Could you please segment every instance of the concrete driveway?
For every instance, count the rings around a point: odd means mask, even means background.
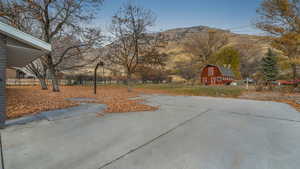
[[[154,95],[145,97],[149,105],[161,106],[159,110],[154,112],[142,112],[118,114],[109,114],[102,117],[96,117],[96,113],[86,112],[65,118],[46,119],[24,125],[10,126],[3,131],[5,160],[7,169],[298,169],[300,165],[300,113],[295,110],[288,105],[279,103],[203,97],[166,96]]]

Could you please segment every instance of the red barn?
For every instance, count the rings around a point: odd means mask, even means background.
[[[233,73],[230,69],[221,66],[213,65],[208,65],[204,67],[201,74],[201,83],[207,85],[227,85],[231,83],[234,79],[235,77]]]

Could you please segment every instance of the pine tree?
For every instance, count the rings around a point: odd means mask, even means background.
[[[278,72],[277,58],[275,53],[270,49],[269,49],[267,53],[265,58],[262,59],[262,72],[264,81],[268,84],[269,84],[273,81],[277,80],[278,75],[279,71]]]

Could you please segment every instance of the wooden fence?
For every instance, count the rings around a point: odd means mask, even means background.
[[[40,83],[38,79],[7,79],[6,81],[6,85],[11,86],[33,86],[40,85]],[[60,79],[59,81],[59,85],[85,85],[90,86],[94,84],[94,81],[92,80],[78,80],[64,79]],[[115,80],[109,79],[101,80],[103,79],[98,79],[97,81],[97,85],[101,85],[116,84],[126,84],[126,81],[124,80]],[[146,83],[140,80],[134,80],[133,83],[138,84],[139,84]],[[46,82],[47,85],[51,85],[51,80],[47,79]],[[166,83],[168,82],[164,82],[162,83]],[[147,82],[150,83],[152,82]]]
[[[6,85],[11,86],[31,86],[40,85],[40,83],[38,79],[7,79],[6,81]],[[93,85],[94,83],[94,81],[92,80],[72,80],[60,79],[59,82],[60,85]],[[121,81],[111,80],[98,80],[97,83],[98,85],[105,84],[117,84],[122,83]],[[46,84],[49,85],[51,85],[51,80],[46,80]]]
[[[39,85],[40,83],[38,79],[7,79],[6,81],[6,85],[11,86],[32,86]],[[67,85],[72,83],[73,81],[74,80],[69,81],[71,80],[59,80],[59,84],[62,85]],[[46,80],[47,85],[50,85],[51,84],[51,80]]]

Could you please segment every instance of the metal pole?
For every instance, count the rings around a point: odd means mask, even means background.
[[[94,71],[94,94],[97,94],[97,73],[98,69],[100,66],[104,66],[104,63],[101,61],[98,63],[97,64]]]
[[[100,65],[99,63],[98,63],[95,68],[94,73],[94,94],[97,94],[97,71]]]

